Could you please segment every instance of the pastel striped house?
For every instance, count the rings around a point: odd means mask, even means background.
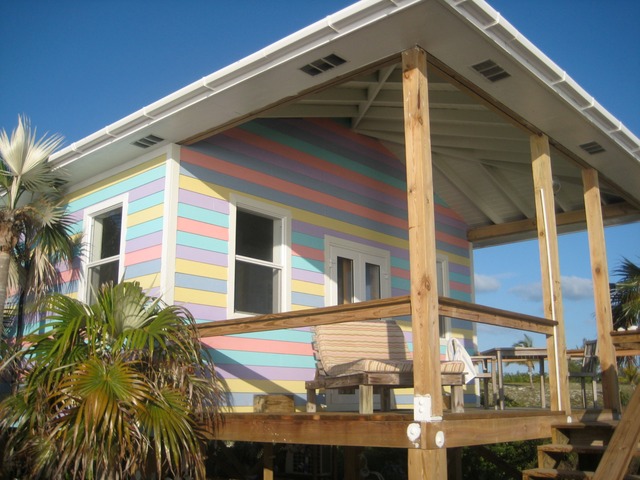
[[[201,324],[276,312],[301,312],[306,309],[410,294],[411,308],[428,296],[431,307],[438,307],[438,294],[458,301],[474,302],[472,249],[534,238],[540,240],[545,320],[501,315],[465,305],[467,320],[439,318],[437,308],[398,319],[407,340],[431,365],[444,356],[447,339],[457,337],[471,354],[477,350],[476,321],[545,334],[550,355],[558,359],[549,370],[552,411],[569,409],[556,228],[571,232],[589,227],[590,237],[602,238],[603,224],[632,222],[639,219],[640,141],[484,1],[476,0],[364,0],[175,92],[54,154],[51,161],[70,170],[69,210],[88,243],[81,281],[68,283],[66,291],[87,301],[98,284],[109,279],[135,279],[170,303],[185,305]],[[299,409],[304,408],[304,382],[315,375],[310,328],[297,327],[205,338],[228,390],[228,406],[240,414],[251,410],[255,394],[292,393]],[[439,394],[438,374],[424,368],[413,376],[425,380],[420,394]],[[396,406],[413,406],[413,392],[396,391]],[[608,296],[608,281],[593,284],[596,299]],[[336,394],[326,403],[344,409],[352,400]],[[602,266],[604,248],[593,247],[591,260]],[[606,332],[606,307],[597,314],[599,332]],[[600,195],[585,208],[585,190]],[[224,438],[248,439],[243,429]],[[441,405],[435,401],[433,418],[440,418]],[[406,447],[405,426],[398,444]],[[371,445],[364,435],[359,445]],[[467,389],[469,403],[475,390]]]
[[[83,232],[89,246],[81,283],[68,286],[68,290],[87,300],[101,282],[121,278],[138,281],[151,292],[188,308],[200,323],[247,315],[298,310],[334,304],[409,294],[409,258],[407,236],[406,176],[402,162],[378,140],[352,132],[344,122],[332,119],[256,119],[189,145],[160,148],[120,166],[118,171],[81,184],[69,197],[69,208],[79,232]],[[312,330],[303,328],[205,339],[228,390],[228,405],[238,411],[252,410],[254,395],[268,393],[294,394],[296,406],[305,404],[304,381],[314,378],[315,363],[311,346]],[[465,237],[466,223],[441,199],[437,199],[439,288],[443,295],[471,301],[470,246]],[[441,350],[444,359],[446,339],[452,336],[462,339],[470,351],[475,350],[475,329],[467,322],[443,318]],[[354,396],[335,394],[328,401],[341,407],[356,406]],[[397,391],[397,405],[412,404],[410,392]],[[409,320],[400,321],[410,345],[412,340]]]

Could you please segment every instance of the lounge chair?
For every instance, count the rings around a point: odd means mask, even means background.
[[[381,409],[387,412],[390,408],[390,389],[413,387],[413,360],[406,344],[402,330],[396,322],[391,320],[373,320],[324,325],[315,327],[313,347],[317,366],[316,379],[306,382],[307,398],[307,411],[316,412],[316,390],[321,389],[334,389],[359,388],[359,413],[373,413],[373,394],[375,389],[381,392]],[[442,385],[451,386],[451,409],[456,412],[463,412],[464,404],[462,388],[464,384],[464,363],[459,361],[441,362]]]

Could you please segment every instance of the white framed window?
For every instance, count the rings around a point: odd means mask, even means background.
[[[325,269],[327,277],[326,288],[326,305],[332,305],[351,303],[389,297],[391,292],[390,275],[390,255],[389,251],[326,235],[325,240]]]
[[[228,313],[230,317],[237,316],[274,313],[289,310],[290,306],[290,217],[290,211],[250,199],[234,195],[231,199],[229,253],[230,265]]]
[[[87,209],[84,216],[85,234],[85,243],[88,247],[85,259],[85,268],[84,285],[81,294],[88,303],[92,303],[95,299],[97,293],[103,285],[109,282],[118,283],[124,274],[124,260],[125,226],[123,220],[126,216],[126,205],[125,198],[120,198],[96,205]]]

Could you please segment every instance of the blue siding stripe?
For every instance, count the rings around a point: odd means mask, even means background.
[[[116,184],[103,188],[81,198],[69,203],[68,210],[71,213],[78,211],[106,200],[128,192],[145,184],[161,178],[165,178],[165,166],[164,163],[152,169],[134,176]]]
[[[214,363],[219,365],[230,364],[236,364],[248,366],[254,365],[259,366],[270,366],[294,368],[315,368],[315,361],[312,356],[295,355],[282,353],[242,352],[232,350],[216,349],[211,349],[213,356]]]
[[[177,244],[179,245],[191,247],[214,252],[226,254],[228,253],[228,242],[226,241],[213,238],[181,231],[177,231]]]
[[[316,237],[311,235],[298,232],[292,232],[292,243],[320,250],[324,250],[324,237]]]
[[[125,272],[124,276],[126,280],[151,274],[159,274],[161,269],[161,259],[149,260],[151,261],[143,262],[138,264],[130,265],[125,268]]]
[[[298,292],[292,292],[291,299],[292,304],[296,305],[300,305],[310,307],[322,307],[325,305],[323,296],[319,296],[315,295]]]
[[[222,227],[229,228],[229,215],[211,210],[206,208],[198,207],[183,203],[178,203],[178,217],[182,217]]]
[[[232,335],[230,336],[242,338],[266,340],[285,341],[295,343],[311,343],[313,335],[311,331],[291,330],[274,330],[276,331],[256,332]]]
[[[141,198],[137,200],[133,201],[128,204],[128,214],[132,214],[145,209],[153,207],[160,204],[164,204],[164,190]]]
[[[227,293],[227,281],[218,279],[199,276],[180,273],[176,273],[175,277],[176,287],[180,287],[218,293]]]
[[[292,267],[299,269],[319,273],[324,273],[324,262],[316,260],[303,258],[304,257],[292,256]]]
[[[137,225],[127,227],[126,236],[126,241],[132,240],[139,237],[161,231],[163,227],[163,218],[159,217]]]

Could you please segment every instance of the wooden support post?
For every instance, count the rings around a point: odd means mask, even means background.
[[[363,451],[362,447],[344,447],[343,451],[344,455],[344,480],[360,480],[360,455]]]
[[[584,169],[582,172],[586,218],[589,242],[597,329],[598,353],[602,373],[603,407],[617,412],[621,411],[619,394],[617,366],[615,350],[610,333],[613,328],[605,238],[601,202],[598,173],[595,169]]]
[[[563,312],[560,271],[558,248],[552,173],[548,137],[541,135],[532,135],[530,139],[536,211],[536,219],[540,254],[541,276],[545,317],[558,322],[553,334],[547,336],[547,345],[549,368],[550,405],[552,411],[562,410],[570,414],[571,410],[568,383],[568,368],[566,354],[566,343]]]
[[[263,480],[274,480],[274,447],[272,443],[263,443]]]
[[[441,417],[443,412],[443,401],[441,393],[440,346],[436,259],[435,216],[430,130],[426,51],[416,47],[402,53],[403,70],[404,119],[407,179],[409,246],[410,253],[411,307],[413,337],[414,395],[431,395],[432,417]],[[446,449],[431,450],[410,450],[409,455],[409,480],[433,479],[445,480],[447,475],[446,464]]]

